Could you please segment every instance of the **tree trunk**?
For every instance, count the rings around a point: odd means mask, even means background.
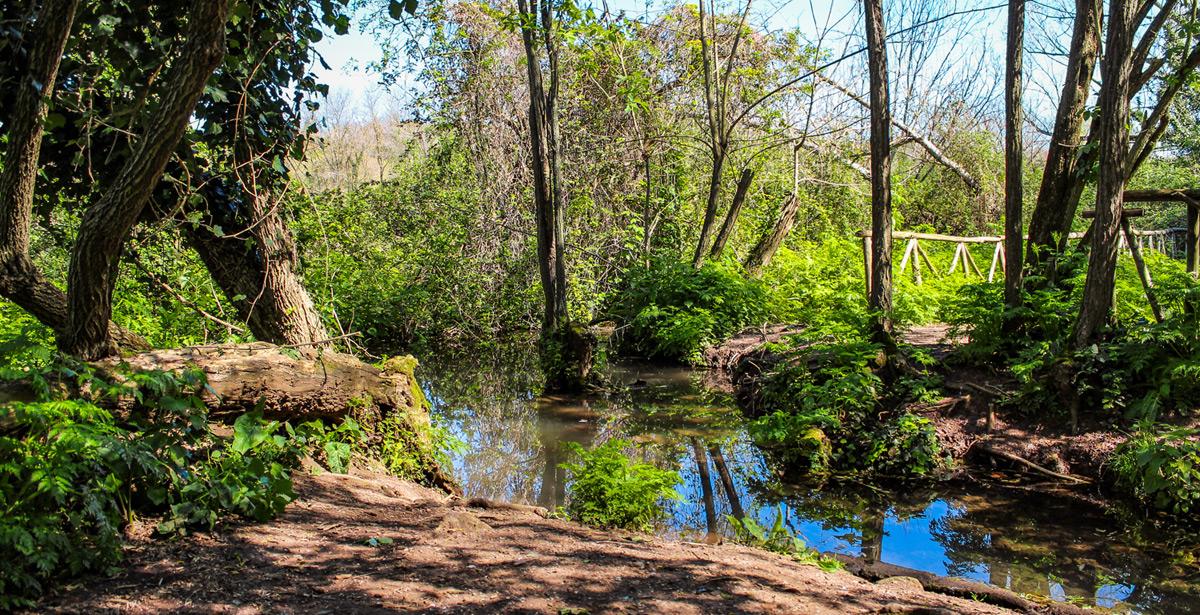
[[[731,205],[720,230],[713,244],[710,254],[710,258],[719,259],[736,225],[739,216],[744,204],[747,193],[754,176],[754,170],[747,168],[742,170]]]
[[[1007,51],[1005,90],[1006,125],[1005,132],[1005,239],[1003,248],[1006,263],[1010,264],[1005,267],[1005,306],[1011,310],[1021,306],[1021,297],[1023,233],[1022,216],[1023,192],[1023,148],[1022,141],[1023,119],[1022,96],[1023,80],[1022,76],[1025,0],[1009,0],[1008,12]]]
[[[4,126],[8,139],[0,174],[0,294],[18,305],[55,330],[61,331],[66,322],[66,294],[43,278],[29,256],[32,211],[44,122],[48,112],[48,101],[54,90],[58,69],[73,23],[79,0],[46,0],[42,5],[33,28],[26,38],[34,43],[28,59],[29,69],[19,84],[12,114]]]
[[[29,256],[32,211],[44,121],[48,111],[48,102],[54,91],[59,67],[78,7],[78,0],[48,0],[42,4],[33,29],[27,38],[34,45],[29,55],[29,70],[19,86],[12,113],[5,128],[9,138],[0,173],[0,294],[28,312],[61,337],[68,323],[67,296],[63,291],[44,278]],[[123,347],[144,349],[149,347],[144,340],[108,321],[108,335]]]
[[[725,163],[726,153],[723,145],[716,143],[714,147],[705,212],[700,234],[693,257],[693,267],[699,269],[703,264],[715,221],[721,193],[721,179]]]
[[[711,157],[710,177],[704,216],[692,263],[694,268],[699,269],[703,264],[715,222],[721,191],[721,180],[728,151],[726,136],[721,126],[721,90],[718,86],[714,73],[714,58],[710,58],[710,47],[709,34],[706,30],[706,0],[699,0],[699,36],[701,48],[705,108]],[[715,21],[712,35],[715,37]]]
[[[1075,211],[1071,197],[1076,184],[1082,183],[1078,176],[1078,161],[1085,108],[1090,91],[1092,75],[1099,47],[1100,9],[1099,0],[1076,0],[1076,15],[1068,58],[1066,75],[1047,154],[1047,158],[1037,199],[1030,221],[1026,258],[1031,267],[1039,266],[1047,252],[1055,252],[1060,248],[1055,235],[1065,242]],[[1008,268],[1017,268],[1019,261],[1008,260]]]
[[[301,349],[314,350],[322,346],[317,343],[330,337],[298,273],[298,259],[292,234],[278,208],[267,206],[252,195],[244,195],[243,202],[250,204],[250,212],[242,217],[225,219],[218,212],[227,211],[223,203],[213,201],[220,197],[214,192],[206,194],[208,223],[198,225],[183,221],[179,223],[216,283],[258,340],[283,345],[303,345]],[[228,235],[219,238],[212,230],[213,225],[220,226]]]
[[[549,5],[535,3],[531,6],[520,0],[519,9],[524,18],[535,22],[521,29],[527,64],[528,87],[530,98],[529,117],[531,137],[531,156],[533,164],[535,211],[540,274],[544,299],[543,332],[555,332],[567,325],[565,267],[562,242],[564,209],[560,202],[558,149],[556,142],[557,121],[555,101],[557,85],[557,63],[552,40],[552,13]],[[542,31],[549,62],[551,89],[547,91],[544,84],[540,59],[537,53],[538,42],[536,37],[538,27]]]
[[[905,123],[889,114],[889,122],[923,148],[936,162],[949,169],[956,175],[975,193],[981,192],[982,187],[979,181],[973,176],[960,164],[950,158],[927,137],[919,133]],[[832,86],[862,106],[870,108],[870,103],[844,85],[821,73],[817,73],[816,77]]]
[[[137,149],[99,201],[86,210],[81,221],[68,275],[68,324],[58,342],[62,351],[90,360],[116,354],[117,346],[107,331],[112,309],[112,296],[122,247],[130,230],[139,217],[188,123],[205,84],[224,56],[224,32],[228,0],[194,0],[189,12],[183,47],[164,81],[159,108],[147,121]]]
[[[732,516],[739,520],[745,518],[745,513],[740,501],[740,497],[736,489],[731,473],[728,468],[723,455],[718,445],[714,444],[709,444],[708,451],[710,456],[716,469],[724,491],[730,504]]]
[[[792,147],[792,192],[785,200],[780,209],[779,216],[769,232],[760,239],[752,249],[745,262],[745,268],[750,275],[756,278],[760,277],[762,272],[770,263],[774,255],[792,229],[799,209],[799,150],[806,145],[806,139],[803,138]],[[863,168],[863,173],[869,178],[869,173]],[[814,149],[819,149],[814,146],[810,146]]]
[[[1100,170],[1097,191],[1096,213],[1091,232],[1091,250],[1081,309],[1074,331],[1074,347],[1081,348],[1090,344],[1109,317],[1112,306],[1121,218],[1123,213],[1123,193],[1127,170],[1130,104],[1129,100],[1132,72],[1131,60],[1135,18],[1138,6],[1134,0],[1112,0],[1102,70],[1103,76],[1100,96],[1099,145]]]
[[[891,317],[892,303],[892,219],[890,169],[890,118],[886,39],[881,0],[864,0],[870,86],[870,138],[872,214],[871,285],[868,306],[875,315],[876,339],[890,348],[894,347],[893,324]]]
[[[753,277],[759,277],[764,269],[769,265],[774,255],[785,239],[794,225],[799,208],[799,199],[794,191],[787,198],[780,211],[779,217],[769,232],[761,238],[751,251],[745,262],[746,269]]]

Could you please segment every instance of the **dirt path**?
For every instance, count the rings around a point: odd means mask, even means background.
[[[39,612],[82,613],[114,612],[131,613],[186,612],[254,614],[259,613],[511,612],[568,614],[622,612],[685,613],[1003,613],[1007,611],[976,602],[926,592],[897,581],[874,584],[844,572],[828,573],[767,552],[731,545],[712,546],[671,542],[641,535],[601,532],[522,510],[469,508],[411,483],[381,476],[296,475],[301,497],[274,523],[226,526],[223,530],[175,541],[134,539],[122,572],[111,578],[86,578],[41,604]]]

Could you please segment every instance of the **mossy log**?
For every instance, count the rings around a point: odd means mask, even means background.
[[[172,371],[196,368],[206,373],[208,385],[201,394],[212,420],[231,421],[243,413],[259,409],[265,417],[297,424],[311,420],[337,421],[352,416],[370,433],[386,418],[398,416],[403,420],[393,422],[408,433],[402,439],[410,444],[414,467],[425,475],[410,477],[454,493],[458,489],[436,462],[434,445],[430,440],[428,405],[413,373],[418,361],[411,357],[395,357],[379,368],[349,355],[326,351],[306,357],[289,349],[262,343],[155,350],[93,363],[94,367],[118,380],[126,369]],[[9,382],[0,391],[0,401],[30,401],[35,397],[27,383]]]
[[[260,408],[265,417],[297,423],[312,420],[339,420],[345,417],[353,417],[372,435],[387,418],[398,416],[403,420],[396,422],[407,434],[392,434],[408,444],[412,458],[412,468],[422,475],[409,477],[454,494],[461,490],[436,462],[435,445],[430,439],[429,405],[414,375],[418,360],[410,356],[394,357],[378,368],[349,355],[326,351],[308,357],[269,343],[194,347],[151,351],[98,363],[97,367],[110,369],[125,364],[137,370],[171,371],[197,367],[206,373],[208,385],[202,397],[214,419],[226,419]]]

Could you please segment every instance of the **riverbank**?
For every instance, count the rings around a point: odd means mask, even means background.
[[[470,507],[464,501],[384,475],[311,475],[298,471],[295,482],[300,496],[279,519],[263,524],[230,524],[211,534],[200,534],[173,541],[150,538],[148,525],[134,526],[122,571],[111,577],[82,578],[41,602],[37,611],[60,613],[380,613],[396,611],[570,613],[633,612],[709,613],[1007,613],[1012,611],[970,600],[923,591],[910,580],[873,583],[843,571],[829,573],[765,551],[730,544],[708,545],[669,541],[641,534],[600,531],[539,515],[533,507],[511,506]]]
[[[940,361],[934,369],[942,378],[943,396],[937,400],[905,406],[907,412],[929,419],[936,430],[938,443],[958,469],[1011,470],[1028,475],[1032,481],[1059,491],[1062,486],[1077,487],[1078,495],[1102,503],[1105,489],[1112,482],[1106,468],[1116,449],[1128,439],[1128,427],[1115,418],[1104,421],[1086,416],[1076,426],[1071,425],[1068,417],[1035,416],[1005,408],[1002,402],[1015,394],[1019,384],[1009,374],[978,368],[952,367],[943,362],[961,341],[950,339],[947,325],[926,325],[902,332],[903,340]],[[734,394],[740,406],[754,416],[766,411],[757,404],[761,375],[783,358],[770,348],[798,330],[795,326],[774,325],[747,330],[704,353],[707,365],[713,373],[709,381]],[[1200,427],[1200,420],[1181,421],[1181,427]]]

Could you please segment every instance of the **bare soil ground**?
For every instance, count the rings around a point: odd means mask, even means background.
[[[1076,475],[1087,480],[1099,480],[1105,464],[1115,450],[1128,437],[1112,424],[1084,418],[1076,430],[1072,430],[1067,417],[1026,416],[1018,411],[1005,411],[996,401],[1016,389],[1017,383],[1010,377],[990,370],[970,368],[954,368],[947,371],[944,384],[950,396],[923,408],[910,409],[934,420],[941,444],[956,459],[989,455],[999,462],[1007,461],[983,450],[999,451],[1030,461],[1045,469],[1064,475]],[[928,351],[936,357],[945,358],[962,340],[949,339],[949,329],[944,325],[927,325],[905,332],[905,341]],[[1038,469],[1025,467],[1026,471],[1037,475]],[[1054,478],[1044,474],[1041,478]]]
[[[670,542],[643,535],[599,531],[540,516],[535,510],[502,507],[472,508],[467,503],[395,478],[377,475],[311,475],[297,471],[298,499],[273,523],[225,525],[217,532],[170,541],[150,538],[146,529],[131,541],[123,571],[114,576],[84,578],[41,603],[39,613],[367,613],[412,612],[580,614],[617,612],[690,613],[1006,613],[1002,608],[923,591],[915,581],[901,578],[874,584],[845,572],[827,573],[774,554],[739,546]]]

